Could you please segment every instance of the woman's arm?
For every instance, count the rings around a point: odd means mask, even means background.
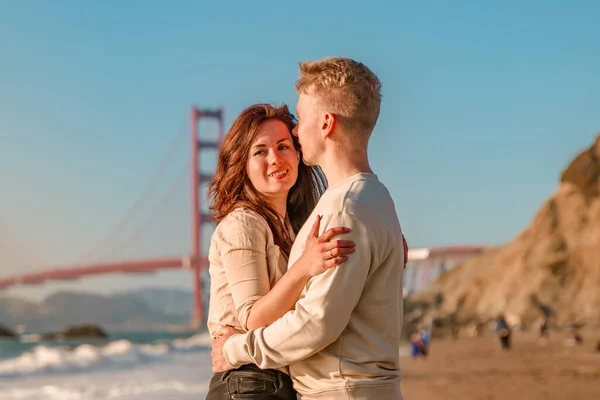
[[[293,308],[310,276],[306,275],[301,268],[291,268],[277,283],[267,294],[255,302],[250,310],[249,316],[247,320],[247,329],[250,330],[269,325],[282,316],[288,311]]]
[[[330,241],[334,236],[349,232],[349,229],[341,227],[332,228],[319,237],[318,235],[321,217],[319,215],[312,228],[303,254],[289,269],[269,292],[255,302],[250,310],[246,325],[249,330],[269,325],[293,308],[300,296],[304,287],[310,278],[342,263],[349,258],[345,255],[354,252],[354,242],[343,240]]]

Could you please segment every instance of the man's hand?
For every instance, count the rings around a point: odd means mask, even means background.
[[[223,372],[234,369],[233,366],[229,365],[224,356],[222,350],[225,343],[228,339],[235,334],[243,333],[229,326],[224,326],[219,329],[213,337],[211,343],[212,349],[211,353],[212,359],[212,373],[218,373]]]

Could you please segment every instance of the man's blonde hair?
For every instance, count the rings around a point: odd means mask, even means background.
[[[381,83],[377,77],[368,67],[361,63],[345,57],[329,57],[314,61],[308,61],[299,63],[299,79],[296,84],[296,90],[298,94],[305,93],[315,97],[318,110],[334,113],[345,129],[358,138],[368,139],[374,128],[380,112],[381,96]]]

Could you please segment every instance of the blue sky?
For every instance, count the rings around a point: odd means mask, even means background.
[[[243,108],[258,101],[295,105],[294,85],[298,61],[342,54],[365,62],[384,82],[382,112],[370,146],[371,165],[393,195],[403,228],[411,245],[499,244],[510,240],[529,224],[537,208],[555,189],[562,169],[576,153],[591,144],[600,128],[600,29],[597,23],[600,7],[593,1],[463,2],[437,1],[408,2],[346,1],[343,6],[328,2],[202,2],[114,1],[95,2],[63,1],[0,2],[0,243],[1,277],[92,258],[84,256],[117,224],[141,193],[174,142],[174,154],[155,191],[129,227],[134,233],[175,181],[175,189],[150,226],[137,240],[114,238],[119,248],[104,257],[110,259],[175,255],[189,252],[189,193],[187,176],[179,175],[188,161],[188,115],[191,105],[226,108],[226,128]],[[11,292],[36,298],[62,287],[105,292],[140,286],[161,285],[191,287],[189,273],[179,272],[140,277],[110,276],[35,288],[18,288]],[[209,134],[215,129],[209,124],[202,128]]]

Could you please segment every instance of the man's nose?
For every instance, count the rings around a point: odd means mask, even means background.
[[[292,130],[292,134],[297,137],[298,135],[297,130],[298,132],[298,126],[296,125]]]

